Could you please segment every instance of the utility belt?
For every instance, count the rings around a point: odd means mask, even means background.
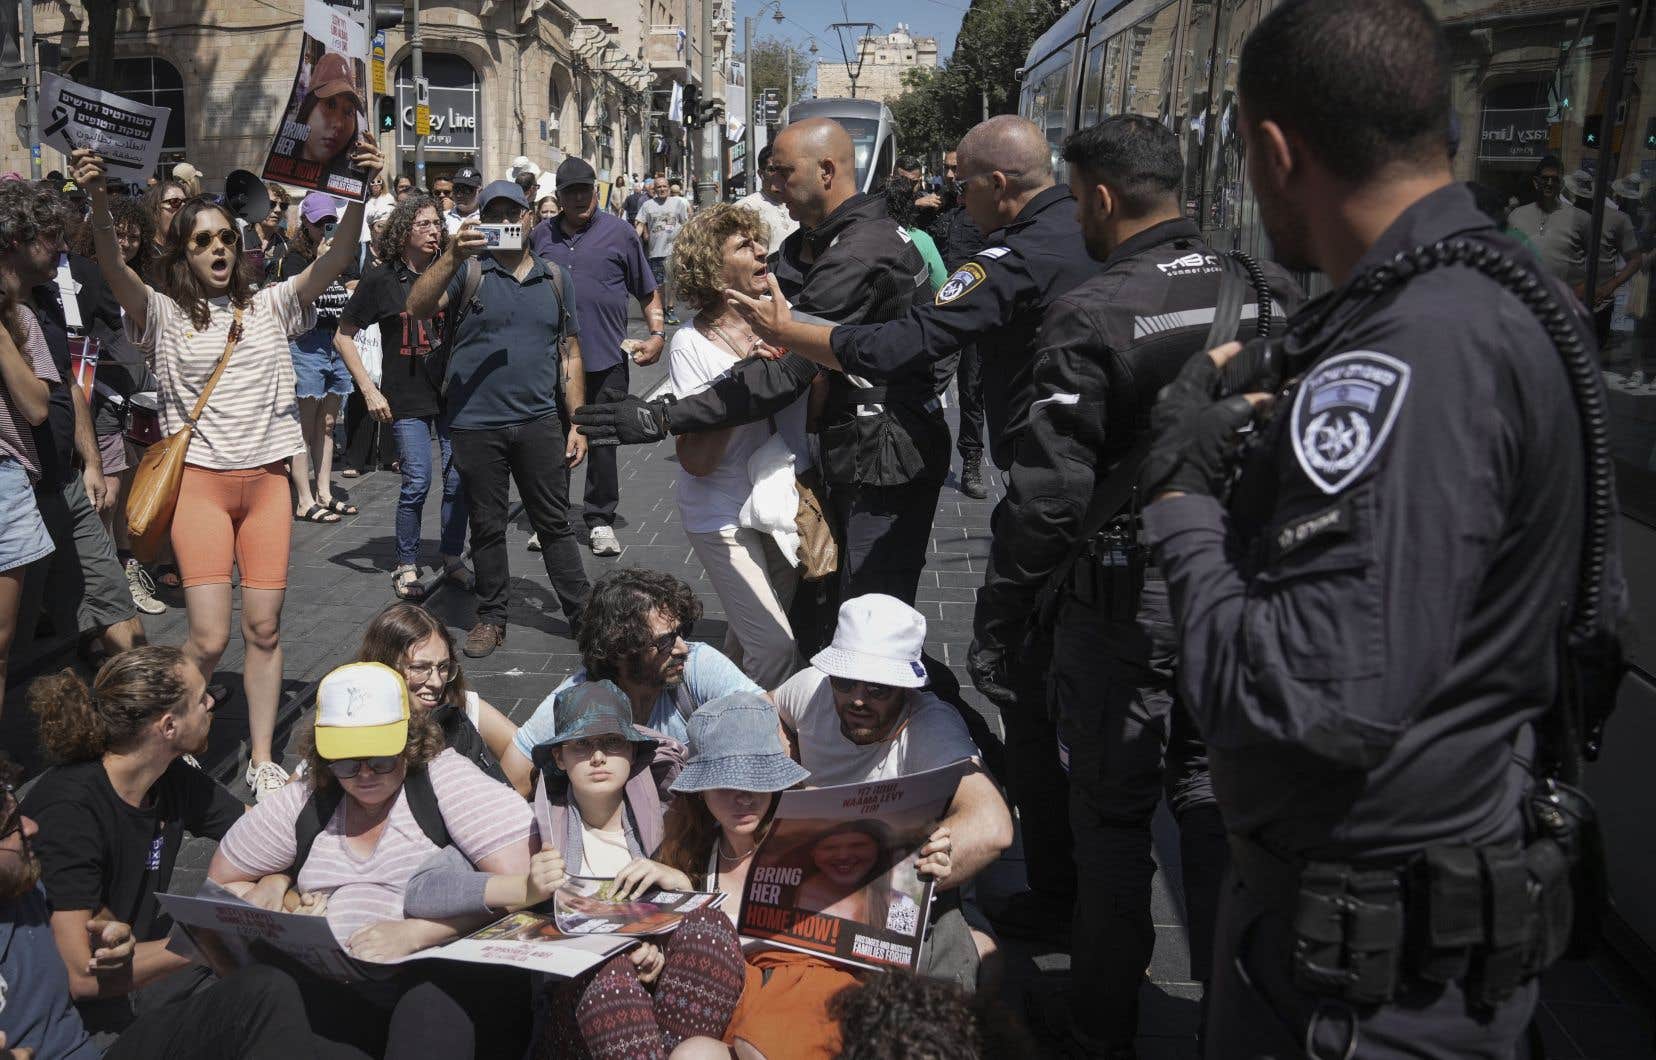
[[[1473,1005],[1498,1006],[1563,955],[1570,939],[1573,911],[1569,863],[1561,847],[1550,837],[1508,846],[1442,846],[1392,861],[1341,862],[1285,860],[1248,838],[1231,835],[1230,844],[1234,869],[1251,894],[1292,922],[1292,975],[1299,989],[1361,1005],[1389,1004],[1407,985],[1460,983]]]
[[[1147,571],[1152,567],[1149,550],[1142,542],[1134,519],[1123,515],[1108,525],[1085,544],[1070,569],[1061,596],[1067,597],[1113,621],[1130,621],[1138,616]]]
[[[925,412],[936,412],[942,410],[941,398],[928,386],[918,385],[896,385],[892,386],[849,387],[845,403],[855,407],[860,407],[898,403],[912,403]]]

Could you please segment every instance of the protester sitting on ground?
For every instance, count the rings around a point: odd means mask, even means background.
[[[151,645],[125,652],[104,663],[90,689],[70,670],[35,680],[27,700],[39,723],[39,741],[55,765],[38,780],[23,803],[23,811],[41,824],[42,836],[33,843],[43,869],[42,880],[52,905],[52,930],[85,1024],[92,1033],[118,1034],[138,1016],[157,1011],[208,984],[208,970],[166,949],[172,922],[154,896],[168,889],[185,832],[218,840],[243,816],[244,804],[184,757],[207,753],[214,706],[200,674],[177,648]],[[101,962],[93,951],[124,947],[127,939],[136,944],[127,958]]]
[[[154,1060],[284,1060],[296,1056],[343,1060],[366,1058],[364,1053],[313,1036],[297,986],[287,974],[272,966],[254,966],[131,1022],[119,1037],[104,1047],[90,1035],[72,999],[70,974],[59,954],[52,905],[39,881],[46,870],[38,856],[39,845],[55,843],[51,822],[43,828],[19,806],[15,793],[20,770],[0,755],[0,983],[5,984],[0,1016],[0,1058],[49,1060]],[[131,935],[110,935],[87,962],[99,980],[131,976],[136,948]]]
[[[181,568],[190,632],[184,651],[209,681],[228,643],[232,613],[231,568],[239,566],[250,750],[246,781],[258,798],[286,783],[286,773],[274,760],[272,744],[283,670],[279,630],[292,526],[283,461],[303,450],[289,340],[312,326],[311,305],[351,261],[363,214],[360,202],[348,206],[329,250],[294,278],[253,292],[241,268],[241,243],[233,218],[225,208],[198,199],[182,209],[160,265],[161,284],[153,289],[121,260],[103,181],[103,161],[83,148],[74,154],[77,181],[91,191],[93,228],[100,268],[124,310],[129,336],[148,354],[160,388],[162,429],[167,436],[181,429],[234,333],[237,337],[218,387],[196,422],[170,531],[173,550]],[[377,148],[363,140],[354,158],[363,169],[377,173],[382,166]]]
[[[370,961],[392,960],[445,941],[482,923],[482,917],[455,923],[405,919],[402,908],[407,880],[433,853],[452,844],[476,869],[520,876],[529,869],[533,828],[529,806],[450,748],[429,713],[411,712],[408,689],[400,675],[383,664],[358,662],[328,673],[318,688],[315,720],[305,752],[307,775],[259,804],[224,837],[210,864],[208,879],[245,896],[274,875],[290,878],[303,896],[325,900],[325,916],[337,940],[356,957]],[[448,962],[400,966],[364,984],[341,984],[296,972],[317,1033],[376,1052],[388,1040],[409,1055],[451,1057],[477,1055],[507,1055],[513,1038],[525,1034],[527,977],[511,969],[498,970]],[[309,848],[302,847],[296,829],[305,822]]]
[[[846,821],[824,829],[780,856],[777,863],[801,871],[794,902],[797,909],[823,913],[902,932],[912,932],[918,924],[919,909],[913,898],[892,886],[889,873],[906,852],[895,847],[890,829],[877,820]]]
[[[80,288],[78,295],[84,331],[101,344],[90,394],[94,430],[102,459],[101,465],[106,487],[106,505],[100,513],[106,532],[113,538],[118,558],[126,574],[134,605],[142,614],[164,614],[167,606],[155,597],[155,582],[132,553],[125,515],[125,504],[136,461],[132,459],[125,435],[127,403],[132,394],[153,388],[143,354],[124,332],[121,309],[99,273],[90,223],[78,225],[71,247],[71,274]],[[138,202],[127,196],[111,200],[111,213],[121,254],[128,267],[141,276],[150,269],[155,254],[152,242],[153,222]],[[97,301],[88,320],[87,301]]]
[[[453,638],[444,624],[416,603],[394,603],[382,611],[366,628],[357,661],[381,663],[401,673],[409,689],[413,713],[428,715],[441,729],[445,744],[497,781],[506,782],[499,762],[511,746],[518,729],[506,716],[467,687]]]
[[[958,712],[925,689],[927,678],[922,659],[927,620],[917,611],[893,597],[871,593],[842,603],[832,644],[812,658],[811,665],[772,693],[783,727],[816,786],[856,784],[914,774],[969,758],[975,765],[961,780],[942,827],[954,842],[949,868],[937,876],[941,895],[930,910],[932,925],[921,971],[929,976],[954,979],[964,988],[973,989],[980,960],[994,949],[985,921],[956,892],[1009,847],[1013,837],[1011,815],[996,784],[981,767],[979,755]]]
[[[690,586],[670,574],[639,568],[621,568],[605,574],[593,586],[583,609],[579,643],[583,664],[548,696],[519,730],[502,764],[513,786],[527,797],[531,790],[532,765],[537,747],[550,741],[556,730],[556,697],[559,692],[588,680],[611,680],[630,698],[632,722],[683,743],[687,735],[687,720],[702,704],[736,691],[763,692],[713,646],[688,640],[703,608]]]
[[[995,996],[973,996],[953,985],[900,972],[867,977],[860,985],[841,992],[830,1004],[830,1013],[840,1026],[842,1045],[834,1060],[997,1060],[1038,1055],[1036,1043],[1022,1030]]]
[[[158,269],[162,257],[166,253],[172,222],[185,203],[193,194],[181,180],[166,178],[151,186],[140,201],[142,207],[152,218],[152,253],[144,260],[156,271],[139,273],[146,283],[158,286],[163,282]],[[90,187],[81,181],[81,186],[91,192]]]
[[[674,440],[680,466],[674,490],[683,528],[727,615],[724,653],[762,688],[776,688],[801,668],[788,614],[799,580],[795,557],[787,554],[771,529],[793,531],[797,498],[772,527],[755,527],[763,520],[743,517],[759,499],[749,461],[779,433],[793,462],[792,470],[778,464],[792,494],[793,476],[813,465],[806,439],[809,392],[769,419],[734,427],[682,434]],[[758,213],[739,207],[717,203],[693,217],[677,235],[671,268],[680,297],[698,310],[690,325],[675,332],[668,359],[673,390],[682,397],[705,390],[751,353],[757,340],[743,318],[727,305],[726,288],[752,293],[766,291],[768,233]],[[811,392],[826,395],[825,382]]]
[[[413,194],[393,209],[381,247],[385,262],[366,271],[343,311],[334,342],[365,403],[369,416],[391,426],[397,447],[401,480],[395,522],[397,553],[392,588],[402,600],[419,600],[426,594],[419,579],[421,515],[432,483],[439,473],[442,486],[439,557],[445,577],[468,591],[476,584],[463,559],[469,510],[454,461],[448,422],[442,413],[442,397],[428,374],[426,360],[433,347],[441,344],[442,322],[414,318],[405,311],[408,292],[416,277],[446,248],[447,237],[435,199]],[[378,327],[382,351],[381,379],[377,385],[361,362],[356,335],[368,326]],[[431,438],[435,432],[442,466],[433,468]]]
[[[338,231],[339,202],[326,193],[312,192],[301,202],[301,226],[276,270],[277,281],[299,277],[337,241],[348,244],[349,262],[308,305],[315,313],[314,325],[289,339],[304,448],[291,462],[290,473],[295,495],[295,519],[315,523],[336,523],[359,512],[357,507],[333,496],[334,431],[342,402],[354,391],[350,374],[334,345],[334,335],[355,281],[355,266],[360,229],[345,240]]]
[[[0,707],[3,707],[7,663],[18,623],[25,573],[31,564],[51,554],[54,546],[36,504],[34,486],[41,472],[34,431],[47,421],[50,396],[48,381],[60,381],[39,326],[24,319],[14,299],[0,287],[0,393],[0,506],[8,515],[0,534]]]

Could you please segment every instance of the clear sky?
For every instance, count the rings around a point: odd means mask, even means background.
[[[781,8],[786,20],[779,24],[772,19],[776,4],[766,7],[763,17],[754,26],[755,39],[778,37],[791,40],[803,49],[812,35],[818,40],[819,61],[841,61],[840,46],[836,32],[826,27],[841,21],[864,21],[876,24],[875,33],[889,32],[900,22],[908,25],[915,36],[931,36],[938,39],[940,58],[946,61],[952,53],[956,35],[970,0],[842,0],[781,0]],[[736,0],[736,24],[737,44],[740,48],[743,16],[754,16],[761,6],[760,0]]]

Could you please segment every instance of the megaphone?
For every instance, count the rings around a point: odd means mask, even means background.
[[[263,180],[252,172],[238,169],[228,175],[225,183],[224,204],[237,219],[249,224],[263,221],[270,212],[272,203],[267,187]]]

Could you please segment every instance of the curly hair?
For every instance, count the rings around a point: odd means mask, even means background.
[[[828,1013],[840,1026],[842,1044],[835,1060],[978,1060],[985,1057],[1034,1056],[1037,1052],[1035,1044],[995,997],[970,995],[953,983],[894,971],[845,988],[829,1000]]]
[[[0,254],[9,254],[41,237],[54,238],[61,236],[65,228],[65,202],[59,193],[18,180],[0,182]]]
[[[176,213],[157,267],[160,290],[184,309],[196,329],[207,329],[211,323],[211,311],[205,290],[188,263],[188,234],[193,232],[197,216],[208,210],[217,211],[224,219],[225,228],[235,231],[235,221],[226,208],[203,198],[191,198]],[[241,250],[241,240],[232,240],[228,292],[234,306],[246,307],[252,299],[254,278],[250,260]]]
[[[407,742],[400,756],[410,772],[424,768],[444,750],[447,745],[439,726],[428,714],[420,713],[409,716]],[[337,784],[338,780],[328,768],[328,760],[321,756],[316,748],[314,718],[303,734],[301,741],[302,753],[313,788],[319,790]]]
[[[36,679],[27,691],[28,708],[37,716],[39,740],[53,760],[68,763],[100,759],[107,751],[124,751],[136,743],[145,727],[165,713],[182,708],[186,689],[183,652],[176,648],[149,644],[115,655],[100,668],[90,689],[71,669]]]
[[[446,647],[455,674],[444,686],[443,705],[455,705],[464,701],[466,684],[460,661],[461,656],[447,627],[427,610],[415,603],[405,601],[390,604],[372,620],[363,635],[363,641],[355,659],[360,662],[377,662],[401,673],[405,657],[418,644],[433,635],[439,636]]]
[[[124,229],[137,229],[139,247],[136,256],[126,263],[141,277],[148,275],[157,257],[157,253],[154,245],[155,223],[153,215],[138,200],[124,196],[109,198],[109,211],[117,233]],[[82,225],[70,248],[77,254],[90,259],[97,258],[91,224]]]
[[[415,193],[397,203],[389,216],[384,233],[379,238],[381,259],[387,261],[402,258],[418,214],[424,209],[430,208],[436,211],[439,224],[439,244],[437,254],[442,254],[446,249],[448,239],[446,227],[442,222],[443,209],[435,197],[426,194]]]
[[[703,608],[690,585],[668,573],[640,568],[621,568],[605,574],[593,584],[583,607],[578,645],[589,680],[616,679],[628,662],[639,658],[652,644],[650,616],[658,610],[668,614],[685,631],[702,617]]]
[[[732,235],[747,236],[768,247],[769,229],[758,213],[746,207],[720,203],[705,208],[692,217],[680,230],[674,241],[669,267],[673,287],[684,300],[699,310],[720,304],[724,296],[724,243]]]

